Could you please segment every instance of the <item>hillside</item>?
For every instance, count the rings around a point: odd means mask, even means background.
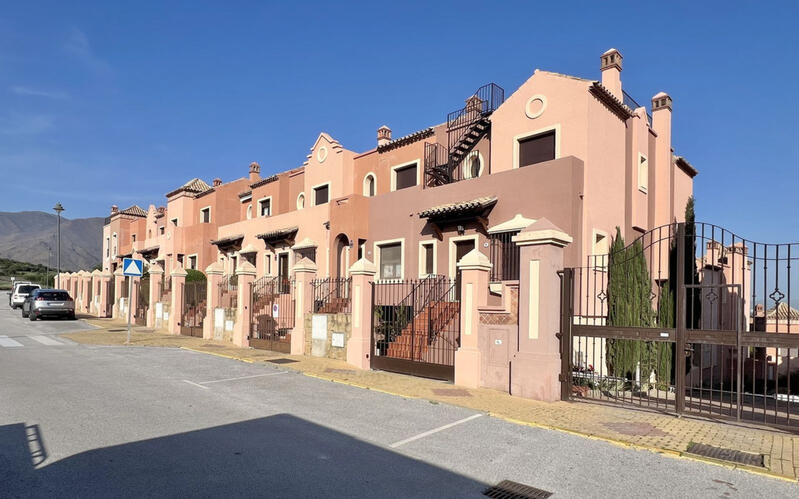
[[[0,258],[0,289],[10,289],[11,285],[11,276],[17,280],[21,280],[34,282],[45,285],[45,279],[49,287],[53,284],[54,271],[52,269],[48,270],[46,266],[15,261],[3,258]]]
[[[23,212],[0,212],[0,257],[22,262],[48,265],[48,245],[51,249],[50,266],[56,267],[56,233],[57,217],[53,214],[37,211],[25,211]],[[69,219],[61,217],[61,269],[70,271],[84,269],[89,270],[101,262],[103,218],[97,217],[93,218]]]

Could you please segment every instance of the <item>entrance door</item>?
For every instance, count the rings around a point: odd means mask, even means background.
[[[475,242],[473,238],[469,240],[459,241],[455,241],[455,254],[456,282],[455,291],[457,300],[460,300],[461,284],[461,272],[457,269],[457,264],[464,256],[475,248]]]
[[[289,253],[282,253],[278,255],[278,284],[279,288],[277,292],[285,294],[288,290],[289,272]]]

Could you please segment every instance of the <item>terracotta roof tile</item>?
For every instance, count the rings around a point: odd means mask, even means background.
[[[497,202],[497,196],[486,196],[467,201],[443,204],[422,211],[418,213],[420,218],[424,218],[439,217],[444,215],[457,214],[485,208],[492,206]]]

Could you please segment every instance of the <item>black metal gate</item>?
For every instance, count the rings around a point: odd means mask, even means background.
[[[180,334],[188,336],[203,337],[203,321],[206,315],[207,307],[207,285],[206,281],[192,281],[183,284],[183,303],[180,327]]]
[[[291,353],[291,332],[295,324],[295,282],[281,276],[277,277],[266,276],[252,283],[251,326],[249,340],[250,347],[269,350],[285,353]]]
[[[581,398],[717,417],[729,417],[783,427],[799,425],[799,310],[791,306],[798,296],[792,289],[799,281],[791,272],[799,258],[799,244],[765,244],[748,241],[720,227],[702,223],[680,223],[657,228],[641,236],[630,245],[614,244],[608,255],[589,257],[586,267],[566,268],[563,273],[561,331],[563,399]]]
[[[460,303],[457,297],[455,281],[443,276],[432,276],[424,279],[396,281],[372,284],[373,319],[371,341],[372,347],[371,368],[452,381],[454,380],[454,355],[460,343]]]
[[[136,306],[134,310],[134,324],[142,326],[146,325],[147,315],[149,306],[149,302],[150,280],[149,275],[142,277],[139,281],[136,292],[137,292],[137,299]]]

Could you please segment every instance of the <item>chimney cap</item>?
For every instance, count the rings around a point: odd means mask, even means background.
[[[391,141],[391,130],[388,126],[384,125],[377,129],[377,143],[379,147],[388,143]]]
[[[112,205],[111,208],[111,213],[116,213],[120,210],[118,210],[118,205]]]
[[[378,128],[378,131],[382,130],[386,130],[391,131],[391,130],[387,125],[383,125]]]
[[[652,97],[652,111],[655,111],[666,108],[672,111],[672,98],[666,93],[661,91]]]
[[[222,179],[220,178],[214,178],[213,181],[213,186],[216,187],[221,185],[222,183]]]
[[[260,172],[260,167],[259,163],[255,162],[251,162],[249,166],[250,172]]]
[[[618,50],[614,48],[610,48],[602,54],[600,58],[601,64],[601,70],[609,69],[614,67],[621,71],[622,67],[623,56]]]

